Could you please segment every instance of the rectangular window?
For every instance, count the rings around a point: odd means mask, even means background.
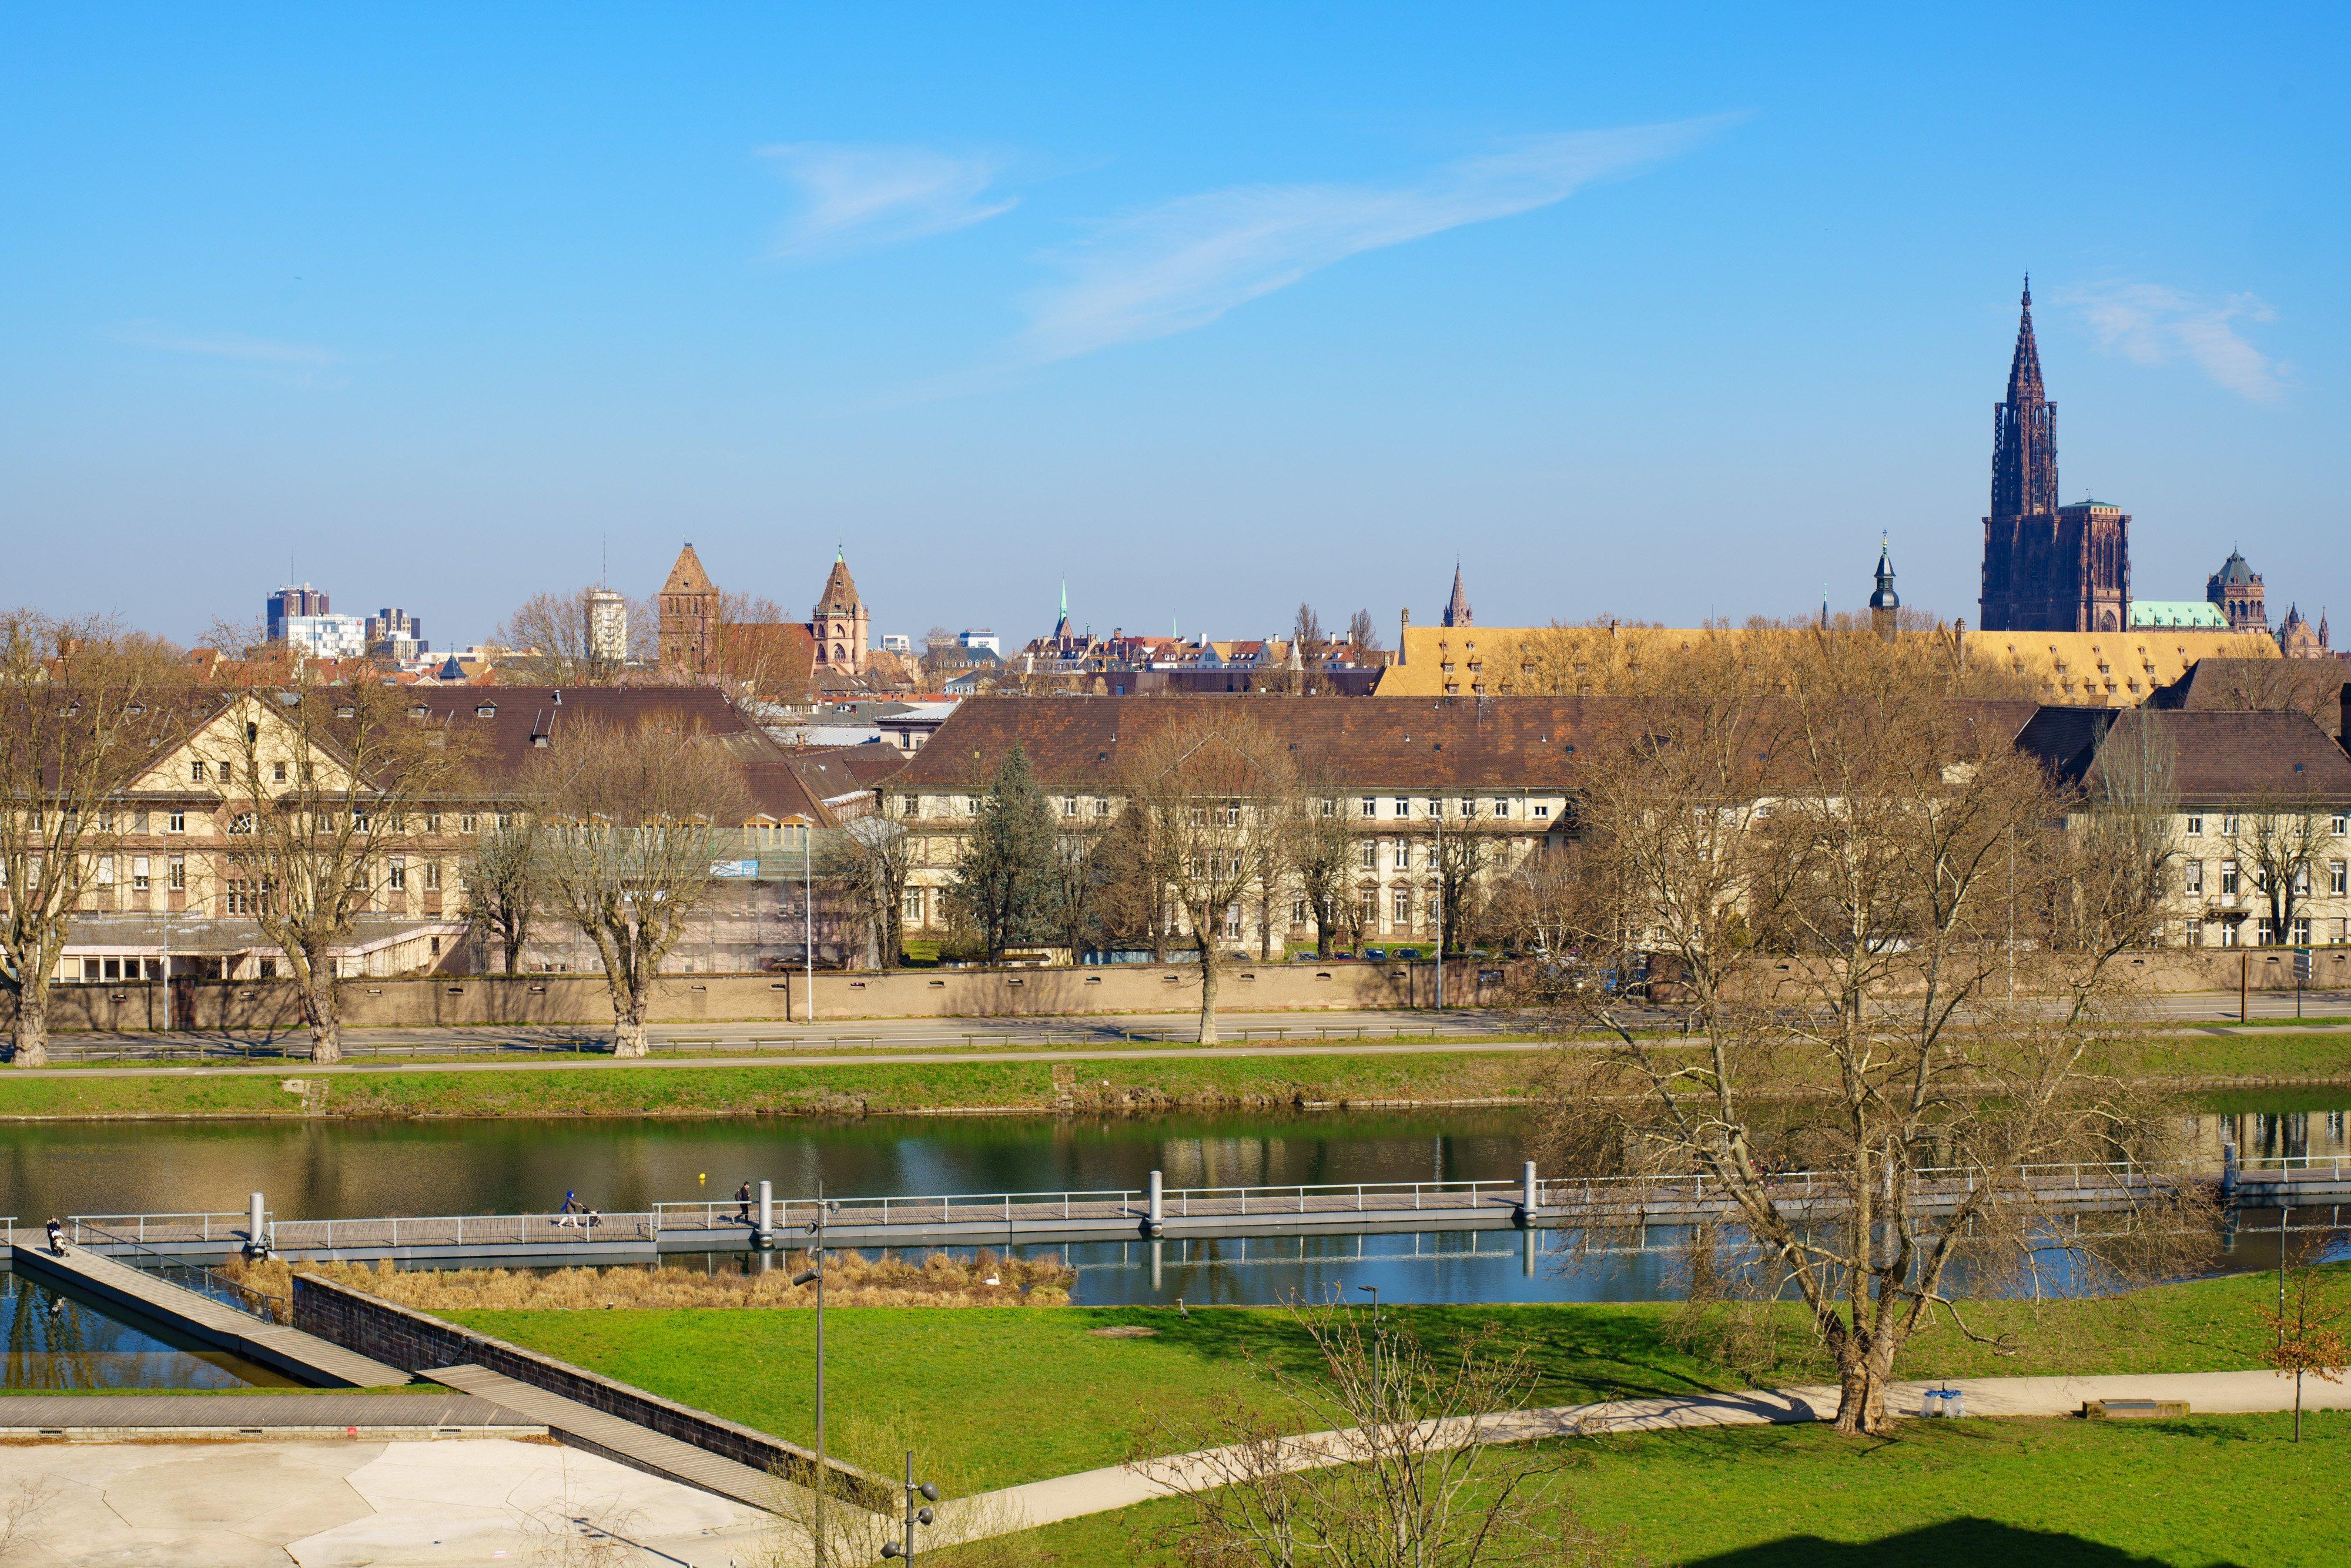
[[[407,885],[407,866],[404,857],[394,856],[390,858],[387,868],[387,881],[389,889],[393,892],[405,892]]]
[[[2333,933],[2333,942],[2338,946],[2351,943],[2351,919],[2338,918],[2332,922]]]
[[[2311,946],[2311,920],[2306,916],[2298,916],[2291,923],[2292,945],[2297,946]]]
[[[170,833],[183,833],[186,830],[185,812],[182,810],[172,810],[166,817],[166,831]]]
[[[2221,831],[2223,834],[2233,836],[2239,832],[2239,815],[2234,812],[2223,813],[2221,821]]]
[[[283,760],[273,763],[272,782],[283,783],[287,781],[287,764]]]
[[[2256,921],[2255,946],[2267,947],[2274,945],[2274,928],[2269,918],[2263,917]]]
[[[1291,918],[1292,925],[1302,925],[1310,920],[1310,914],[1307,902],[1303,897],[1294,898]]]
[[[132,831],[139,833],[150,832],[150,814],[145,810],[134,812]]]
[[[1064,817],[1075,817],[1078,813],[1078,805],[1075,798],[1062,798],[1061,802],[1061,813]]]
[[[1366,819],[1375,818],[1377,814],[1377,800],[1373,797],[1364,797],[1360,800],[1360,815]]]
[[[2204,820],[2200,814],[2190,814],[2186,819],[2185,836],[2199,837],[2202,835]]]
[[[144,893],[151,890],[151,869],[149,856],[136,856],[132,862],[132,885],[135,892]]]
[[[1359,846],[1359,865],[1362,870],[1374,872],[1378,869],[1378,845],[1375,840],[1365,840]]]
[[[193,759],[190,765],[190,777],[192,781],[203,782],[206,777],[206,765],[203,759]]]
[[[1394,799],[1394,815],[1399,819],[1408,818],[1411,813],[1411,805],[1409,798],[1400,796]]]
[[[2226,897],[2234,897],[2240,892],[2240,873],[2238,862],[2234,860],[2225,860],[2220,862],[2220,894]]]
[[[441,814],[435,812],[425,815],[425,831],[431,835],[439,835],[443,830],[443,826]]]
[[[2351,814],[2337,812],[2331,817],[2331,831],[2334,835],[2341,836],[2351,832]]]
[[[903,925],[919,926],[923,922],[924,890],[920,888],[906,888],[902,894],[901,916]]]
[[[423,862],[424,886],[426,892],[438,892],[443,890],[443,863],[437,860],[429,860]]]
[[[1093,800],[1093,813],[1097,819],[1106,819],[1112,815],[1112,803],[1110,799],[1098,797]]]
[[[2293,892],[2299,895],[2307,895],[2310,891],[2311,869],[2308,865],[2300,865],[2294,870],[2291,880]]]
[[[468,836],[475,834],[477,831],[477,819],[474,813],[461,813],[459,817],[459,834]]]
[[[2189,861],[2183,863],[2184,892],[2191,895],[2201,895],[2204,886],[2204,862],[2198,861]]]
[[[186,869],[184,857],[175,855],[169,858],[167,863],[167,887],[172,891],[184,891],[186,887]]]
[[[1410,840],[1400,840],[1395,841],[1394,861],[1395,869],[1401,872],[1411,870],[1412,845]]]
[[[96,862],[96,880],[98,886],[111,887],[115,881],[115,862],[113,856],[100,856]]]
[[[1499,799],[1493,802],[1493,815],[1501,818],[1507,818],[1512,815],[1513,802],[1508,800]]]
[[[1408,927],[1411,920],[1411,894],[1405,890],[1398,890],[1394,894],[1393,905],[1393,919],[1396,925]]]
[[[1550,812],[1550,807],[1548,803],[1539,802],[1532,807],[1532,815],[1538,819],[1543,819],[1548,817]]]
[[[2185,923],[2186,937],[2186,945],[2192,948],[2204,946],[2202,923],[2200,919],[2191,918]]]
[[[2351,890],[2351,865],[2340,859],[2330,862],[2328,874],[2330,894],[2341,895]]]
[[[1426,802],[1427,815],[1433,819],[1441,819],[1443,812],[1443,802],[1441,798],[1428,798]]]
[[[1466,819],[1475,819],[1478,814],[1478,803],[1475,798],[1464,798],[1460,803],[1460,814]]]
[[[1367,932],[1375,928],[1377,920],[1377,901],[1375,894],[1366,892],[1360,895],[1358,903],[1358,918],[1361,928]]]
[[[2233,948],[2239,946],[2238,939],[2238,925],[2234,922],[2223,922],[2220,926],[2220,946],[2224,948]]]

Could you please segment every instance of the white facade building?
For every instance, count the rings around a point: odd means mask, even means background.
[[[288,647],[310,657],[325,659],[354,659],[366,656],[366,619],[358,616],[330,613],[315,615],[292,615],[285,618],[285,641]]]
[[[626,662],[629,649],[628,612],[624,597],[616,591],[601,588],[591,591],[589,601],[587,635],[591,658],[616,664]]]

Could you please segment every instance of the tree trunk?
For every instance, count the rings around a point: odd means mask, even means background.
[[[617,1058],[643,1058],[649,1055],[645,1019],[646,1007],[642,996],[624,998],[616,991],[614,998],[615,1019],[613,1055]]]
[[[16,1011],[12,1032],[11,1065],[27,1068],[47,1066],[47,997],[44,976],[26,976],[26,983],[16,992]]]
[[[1884,1436],[1889,1432],[1892,1425],[1886,1410],[1886,1376],[1875,1364],[1875,1356],[1854,1356],[1840,1370],[1840,1403],[1834,1425],[1837,1431],[1846,1435]]]
[[[310,1060],[316,1064],[332,1064],[341,1061],[340,1006],[336,984],[332,974],[320,975],[319,960],[301,965],[300,994],[304,1011],[312,1029],[313,1043]]]
[[[1214,938],[1204,935],[1196,935],[1196,945],[1199,952],[1202,970],[1201,1008],[1198,1039],[1200,1045],[1213,1046],[1219,1043],[1216,1014],[1216,1004],[1219,966]]]

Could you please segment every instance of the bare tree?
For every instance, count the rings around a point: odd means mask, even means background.
[[[1467,824],[1448,834],[1439,833],[1432,846],[1432,860],[1439,902],[1439,956],[1464,950],[1480,930],[1485,913],[1484,877],[1493,857],[1493,841]]]
[[[1217,705],[1193,717],[1169,726],[1139,745],[1127,764],[1129,810],[1144,811],[1150,866],[1181,911],[1201,964],[1200,1044],[1217,1044],[1216,1004],[1227,945],[1237,938],[1242,898],[1295,830],[1298,778],[1287,747],[1240,705]]]
[[[0,988],[13,1001],[11,1062],[31,1068],[47,1062],[49,990],[78,910],[92,899],[113,896],[117,848],[132,808],[121,797],[154,759],[154,748],[190,712],[176,697],[185,680],[171,655],[104,622],[59,621],[27,611],[0,612]]]
[[[1577,886],[1570,854],[1545,841],[1520,861],[1496,884],[1489,911],[1496,927],[1522,948],[1542,956],[1562,952],[1573,924]]]
[[[1346,813],[1346,800],[1327,787],[1310,791],[1294,819],[1295,830],[1288,852],[1299,890],[1315,924],[1317,957],[1329,957],[1332,939],[1345,927],[1353,900],[1353,885],[1358,866],[1360,841]]]
[[[1582,1523],[1563,1485],[1573,1458],[1558,1444],[1528,1443],[1525,1438],[1573,1437],[1573,1427],[1524,1414],[1536,1374],[1526,1350],[1500,1346],[1490,1328],[1435,1353],[1365,1312],[1329,1310],[1297,1313],[1320,1356],[1312,1375],[1269,1372],[1281,1399],[1230,1396],[1215,1403],[1205,1421],[1152,1431],[1145,1441],[1188,1451],[1135,1460],[1132,1468],[1186,1500],[1186,1516],[1161,1540],[1187,1568],[1293,1568],[1313,1562],[1367,1568],[1590,1568],[1622,1558],[1622,1546]],[[1300,1422],[1327,1429],[1297,1433]]]
[[[1350,619],[1346,635],[1349,643],[1358,655],[1380,651],[1381,645],[1375,623],[1368,608],[1355,611]]]
[[[650,727],[617,731],[583,727],[560,751],[539,754],[526,778],[526,793],[545,818],[540,830],[542,864],[550,905],[596,948],[604,972],[615,1018],[614,1055],[636,1058],[647,1054],[646,1022],[660,969],[714,886],[713,862],[752,810],[741,770],[723,750],[695,734]]]
[[[480,837],[462,873],[469,919],[478,929],[495,933],[500,945],[504,973],[517,975],[533,925],[547,897],[538,819],[528,810],[498,812]]]
[[[843,889],[858,911],[867,933],[867,955],[870,967],[885,969],[899,967],[904,957],[903,900],[913,865],[914,841],[902,825],[884,815],[873,814],[854,818],[820,839],[816,856],[826,882]]]
[[[658,611],[649,602],[621,601],[626,618],[626,637],[618,648],[597,633],[597,589],[583,588],[566,593],[541,592],[526,601],[496,630],[493,639],[513,652],[500,663],[507,673],[525,683],[559,686],[600,686],[616,684],[626,674],[630,660],[651,660],[658,625]]]
[[[1886,1388],[1903,1347],[1941,1318],[1968,1333],[1947,1282],[1963,1248],[1977,1267],[2037,1270],[2056,1252],[2110,1270],[2178,1266],[2165,1248],[2197,1237],[2194,1194],[2160,1184],[2126,1185],[2097,1232],[2057,1221],[2032,1166],[2074,1161],[2161,1161],[2168,1124],[2099,1065],[2126,1049],[2115,1029],[2123,934],[2143,930],[2164,883],[2159,874],[2080,875],[2098,840],[2068,847],[2065,802],[2033,762],[1859,633],[1824,641],[1778,697],[1690,678],[1587,749],[1573,937],[1583,964],[1555,966],[1548,983],[1568,1013],[1612,1031],[1614,1045],[1562,1061],[1549,1139],[1559,1167],[1656,1181],[1704,1177],[1751,1248],[1758,1288],[1798,1296],[1841,1381],[1840,1429],[1884,1431]],[[1687,1006],[1691,1042],[1637,1038],[1602,976],[1644,966]],[[1813,1173],[1802,1189],[1776,1179],[1791,1168]]]
[[[1318,667],[1325,649],[1326,636],[1319,616],[1310,604],[1301,601],[1298,608],[1294,621],[1292,636],[1300,659],[1307,669]]]
[[[2313,892],[2313,880],[2324,873],[2328,858],[2337,852],[2343,840],[2332,831],[2333,815],[2351,802],[2323,802],[2308,798],[2231,810],[2224,820],[2223,841],[2267,909],[2270,943],[2282,946],[2294,942],[2294,921]]]
[[[404,896],[404,853],[415,816],[462,776],[465,758],[462,735],[421,716],[401,687],[373,679],[329,686],[307,664],[290,684],[276,690],[248,693],[201,734],[193,749],[207,762],[225,819],[219,862],[226,881],[227,913],[250,916],[284,958],[312,1037],[312,1060],[330,1063],[340,1059],[340,956],[365,914],[386,910],[395,894]]]

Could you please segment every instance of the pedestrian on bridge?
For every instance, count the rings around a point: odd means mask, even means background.
[[[64,1228],[58,1218],[53,1217],[47,1223],[46,1228],[52,1256],[62,1257],[67,1253],[64,1239]]]
[[[580,1212],[580,1207],[576,1197],[576,1191],[568,1189],[559,1213],[565,1215],[573,1215]]]
[[[752,1191],[750,1183],[747,1179],[740,1185],[735,1197],[737,1206],[736,1220],[747,1226],[753,1223],[750,1208]]]

